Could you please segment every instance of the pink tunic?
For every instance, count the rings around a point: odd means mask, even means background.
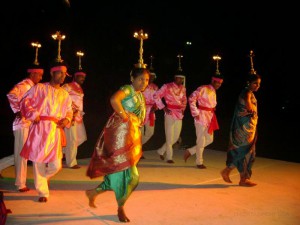
[[[150,115],[151,109],[155,104],[154,95],[154,93],[158,90],[158,86],[156,84],[152,83],[151,82],[143,92],[144,98],[145,96],[146,108],[146,115],[144,123],[148,123]],[[153,120],[157,119],[156,118],[154,112],[153,115]]]
[[[203,85],[197,88],[189,97],[189,102],[190,110],[195,122],[207,127],[209,127],[210,124],[213,116],[213,111],[203,110],[199,109],[199,105],[200,106],[208,108],[215,108],[217,104],[216,96],[216,92],[212,85],[208,84],[210,85]],[[200,115],[199,117],[197,116]]]
[[[14,113],[16,113],[20,111],[20,102],[25,93],[33,86],[34,86],[34,84],[32,80],[28,78],[25,79],[18,83],[11,89],[7,95],[8,100],[11,108]],[[23,128],[26,128],[30,126],[31,122],[31,121],[25,119],[25,117],[19,118],[16,117],[13,122],[13,131]]]
[[[21,101],[21,112],[29,121],[34,121],[37,116],[51,117],[60,120],[66,117],[70,122],[72,118],[72,101],[68,93],[60,87],[59,89],[53,87],[48,83],[39,83],[33,87],[26,93]],[[62,139],[60,131],[57,127],[57,124],[51,120],[41,120],[37,123],[32,123],[29,130],[28,138],[20,154],[23,157],[32,161],[47,163],[62,158],[62,147],[61,143]]]
[[[159,90],[155,92],[154,97],[156,104],[159,109],[163,109],[165,106],[162,101],[163,97],[167,105],[167,108],[171,110],[171,116],[175,119],[179,119],[179,120],[183,119],[184,113],[184,111],[186,108],[187,103],[186,90],[185,86],[181,85],[178,86],[175,82],[171,82],[171,83],[164,84]]]
[[[84,115],[83,108],[83,100],[84,94],[83,90],[79,84],[77,82],[73,81],[73,82],[65,84],[61,87],[63,88],[68,92],[72,100],[72,107],[74,111],[78,110],[79,112],[75,117],[75,121],[81,123],[83,120],[83,113]]]

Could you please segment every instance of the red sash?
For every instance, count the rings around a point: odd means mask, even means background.
[[[65,147],[67,142],[66,140],[66,136],[64,130],[64,129],[59,127],[60,132],[61,136],[61,143],[62,147]],[[48,116],[40,116],[40,120],[48,120],[52,121],[56,123],[60,122],[59,121],[57,118]]]
[[[181,109],[184,108],[180,105],[169,105],[168,103],[167,108],[174,109]]]
[[[152,110],[149,114],[149,122],[151,127],[154,126],[155,116],[155,114]]]
[[[215,112],[215,108],[210,108],[202,106],[197,107],[201,110],[210,111],[214,114],[213,115],[208,129],[208,133],[211,134],[212,134],[214,130],[218,130],[219,128],[218,122],[216,116]]]

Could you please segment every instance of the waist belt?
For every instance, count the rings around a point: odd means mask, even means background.
[[[210,111],[214,114],[213,115],[208,128],[208,133],[211,134],[212,134],[214,130],[218,130],[219,128],[218,122],[217,119],[215,112],[215,108],[210,108],[202,106],[199,106],[198,109],[206,111]]]
[[[56,127],[60,130],[61,138],[61,143],[62,147],[65,147],[66,145],[66,136],[63,128],[59,127]],[[60,121],[57,118],[48,116],[40,116],[40,120],[49,120],[55,122],[56,124]]]
[[[183,107],[179,105],[171,105],[167,104],[167,108],[174,109],[182,109]]]

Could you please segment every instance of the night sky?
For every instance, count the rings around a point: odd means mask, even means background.
[[[159,86],[173,80],[173,76],[178,67],[178,54],[182,55],[182,67],[187,79],[187,93],[189,94],[200,85],[208,83],[216,68],[216,64],[212,57],[217,54],[222,57],[218,67],[225,78],[224,83],[218,93],[218,116],[226,125],[231,117],[236,98],[243,85],[243,79],[250,70],[249,51],[254,50],[254,68],[262,77],[262,84],[257,96],[259,104],[260,122],[259,132],[263,136],[260,142],[261,148],[267,149],[266,155],[275,158],[285,157],[284,153],[274,156],[267,155],[272,151],[279,152],[288,149],[291,153],[286,160],[290,160],[296,147],[296,128],[300,126],[296,118],[296,107],[299,107],[299,91],[297,87],[299,80],[298,56],[299,40],[296,7],[284,2],[265,6],[251,1],[245,1],[238,4],[228,3],[228,1],[183,1],[179,3],[172,1],[103,1],[87,0],[83,1],[43,0],[31,0],[27,1],[8,1],[2,6],[1,21],[2,78],[1,87],[1,121],[3,125],[1,139],[9,148],[13,145],[11,127],[13,116],[5,95],[14,85],[26,76],[26,69],[34,60],[34,50],[29,43],[39,41],[43,47],[39,49],[39,62],[45,67],[44,82],[49,80],[48,64],[57,57],[57,42],[50,37],[58,30],[67,37],[62,42],[62,58],[69,64],[69,73],[74,73],[78,66],[77,50],[86,53],[82,60],[82,66],[88,75],[84,85],[85,95],[85,110],[90,119],[86,122],[99,131],[110,112],[107,100],[112,92],[122,85],[129,82],[129,73],[132,67],[139,59],[139,41],[133,37],[133,33],[142,29],[150,36],[144,43],[143,59],[145,63],[150,64],[150,55],[154,57],[153,66],[158,76],[156,82]],[[91,118],[100,116],[100,122],[95,124]],[[226,140],[228,130],[225,124],[224,135]],[[6,155],[12,150],[7,150],[1,155]],[[188,40],[193,45],[185,45]]]

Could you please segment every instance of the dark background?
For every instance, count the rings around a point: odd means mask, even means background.
[[[7,92],[18,82],[26,77],[26,69],[34,60],[34,50],[29,43],[37,41],[43,46],[39,50],[39,61],[45,68],[43,83],[49,80],[48,63],[57,57],[57,42],[50,37],[58,30],[67,37],[62,42],[62,58],[69,64],[69,74],[74,73],[78,66],[77,50],[83,51],[82,65],[88,76],[83,86],[85,93],[84,101],[85,123],[89,140],[79,147],[78,158],[90,157],[97,137],[111,112],[109,96],[122,85],[130,82],[129,73],[134,64],[138,62],[140,42],[133,37],[133,33],[142,29],[149,35],[149,39],[144,40],[143,58],[145,63],[150,64],[150,56],[154,56],[153,65],[158,76],[156,83],[160,86],[165,83],[173,81],[173,76],[178,67],[178,54],[183,54],[182,67],[187,78],[186,83],[188,95],[199,86],[210,82],[210,76],[215,72],[216,64],[212,57],[217,54],[222,57],[219,66],[220,71],[225,77],[224,84],[218,91],[217,115],[221,129],[215,132],[215,141],[209,148],[226,152],[231,117],[236,99],[244,84],[244,78],[250,70],[249,50],[255,51],[254,68],[262,77],[261,87],[257,93],[259,115],[257,152],[258,156],[295,162],[300,162],[297,151],[299,132],[299,120],[296,109],[299,105],[298,39],[299,41],[296,6],[283,2],[263,6],[253,1],[234,4],[227,1],[184,1],[177,3],[170,1],[111,1],[73,0],[31,0],[27,1],[5,1],[6,6],[2,6],[1,21],[1,67],[2,77],[0,86],[1,122],[1,157],[8,155],[13,153],[13,138],[12,127],[13,115],[6,97]],[[195,129],[188,107],[183,122],[182,138],[184,146],[195,145]],[[145,146],[144,150],[152,150],[164,143],[163,114],[160,110],[157,114],[156,132],[153,138]],[[188,40],[193,45],[185,45]],[[66,82],[72,81],[69,77]]]

